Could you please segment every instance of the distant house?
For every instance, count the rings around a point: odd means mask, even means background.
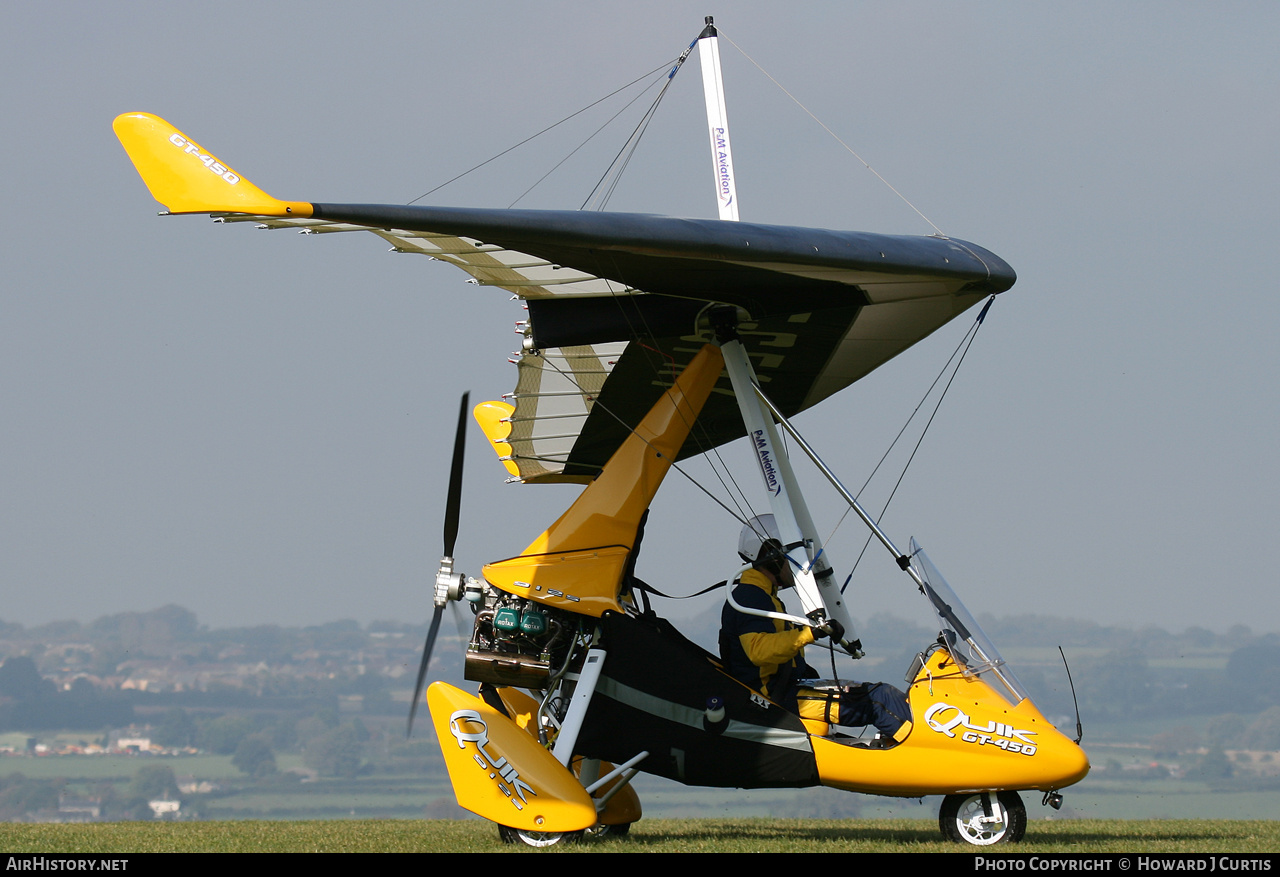
[[[148,801],[148,805],[157,819],[161,819],[167,816],[178,816],[180,809],[180,801],[172,800],[157,800]]]
[[[219,790],[220,786],[208,780],[197,780],[193,775],[178,775],[176,779],[178,790],[183,794],[208,794]]]
[[[59,820],[63,822],[86,822],[98,820],[101,816],[101,798],[82,798],[59,794],[58,809]]]

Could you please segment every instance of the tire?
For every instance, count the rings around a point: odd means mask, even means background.
[[[597,825],[585,830],[584,835],[588,838],[598,840],[620,839],[628,835],[631,827],[633,823],[626,823],[609,825],[609,824],[598,823]]]
[[[559,833],[539,832],[513,828],[499,825],[498,829],[501,840],[506,843],[513,844],[520,844],[537,848],[542,848],[573,843],[577,842],[584,835],[582,831]]]
[[[993,822],[983,822],[985,815],[983,803],[984,794],[962,795],[950,795],[945,798],[940,809],[939,824],[942,832],[949,841],[977,846],[986,846],[1018,842],[1024,837],[1026,826],[1026,809],[1018,793],[1013,791],[1002,791],[998,793],[989,793],[991,802]]]

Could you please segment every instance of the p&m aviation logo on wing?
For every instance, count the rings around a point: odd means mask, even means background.
[[[752,434],[752,439],[766,484],[767,489],[775,496],[780,495],[782,487],[778,479],[778,474],[774,465],[770,446],[763,430],[755,430]]]

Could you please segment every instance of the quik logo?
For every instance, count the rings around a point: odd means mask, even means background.
[[[487,731],[487,725],[476,710],[464,709],[453,712],[450,717],[449,729],[457,741],[460,749],[465,749],[468,742],[475,744],[476,752],[473,756],[476,762],[497,784],[502,793],[510,800],[517,810],[522,810],[528,802],[525,793],[537,796],[536,791],[520,779],[517,769],[500,755],[496,756],[489,751],[490,742]]]
[[[961,741],[981,746],[989,744],[1012,753],[1018,753],[1030,756],[1035,754],[1037,747],[1033,739],[1035,732],[1017,729],[1012,726],[993,721],[981,726],[973,724],[971,718],[957,707],[943,703],[934,703],[924,714],[924,722],[932,730],[952,738],[956,738],[955,729],[965,728],[960,737]]]

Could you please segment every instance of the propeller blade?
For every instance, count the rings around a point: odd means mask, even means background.
[[[452,559],[459,526],[459,519],[465,445],[466,419],[469,399],[469,391],[462,396],[456,435],[446,503],[444,526],[444,556]]]
[[[450,602],[450,614],[453,622],[457,630],[459,638],[463,643],[467,643],[471,636],[474,625],[473,621],[464,616],[459,608],[459,603],[455,602]]]
[[[434,591],[435,605],[416,682],[408,723],[407,736],[411,736],[413,724],[422,694],[431,656],[439,630],[447,598],[443,589],[452,570],[453,553],[458,533],[465,445],[466,420],[469,398],[468,391],[462,395],[456,434],[446,504],[444,524],[444,552]],[[442,584],[442,575],[447,577]]]
[[[434,611],[426,640],[422,659],[417,677],[411,709],[408,721],[407,736],[411,736],[414,719],[422,694],[425,679],[434,645],[439,629],[444,607],[443,605],[436,605]]]

